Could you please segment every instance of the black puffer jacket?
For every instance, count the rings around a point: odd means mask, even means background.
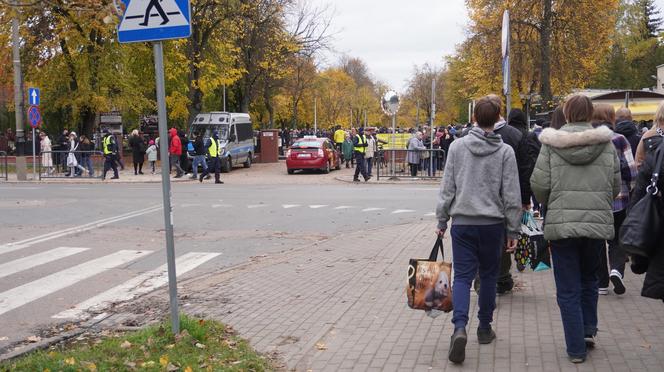
[[[626,137],[626,138],[630,144],[633,155],[634,157],[641,137],[639,134],[638,129],[632,121],[622,121],[624,122],[617,123],[615,127],[615,132],[622,135]]]
[[[641,294],[645,297],[664,300],[664,241],[660,241],[660,246],[652,257],[648,258],[637,256],[632,256],[632,269],[636,274],[646,272],[643,289]],[[657,158],[657,150],[662,143],[664,137],[658,135],[644,140],[646,152],[646,159],[640,168],[631,202],[630,208],[640,200],[646,193],[646,189],[650,183],[653,171],[655,167]],[[657,186],[661,194],[664,189],[664,177],[660,176]],[[658,172],[664,175],[664,165]]]
[[[508,144],[514,151],[517,163],[521,193],[522,204],[530,204],[532,193],[530,184],[530,180],[534,167],[535,162],[531,160],[528,154],[528,140],[527,136],[524,136],[520,130],[512,126],[506,125],[505,121],[496,124],[494,131],[495,133],[500,135],[504,143]]]

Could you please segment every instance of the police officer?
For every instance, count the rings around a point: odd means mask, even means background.
[[[364,128],[360,126],[358,134],[354,127],[352,130],[353,135],[353,139],[354,155],[356,163],[356,168],[353,181],[355,182],[359,182],[359,178],[360,172],[366,182],[372,177],[367,174],[366,168],[365,155],[368,144],[366,136],[364,134]]]
[[[225,183],[220,180],[220,171],[221,165],[219,140],[217,131],[214,131],[211,138],[209,139],[206,147],[208,152],[209,162],[208,166],[199,177],[199,182],[202,182],[205,177],[213,170],[215,174],[215,184],[221,184]]]
[[[102,145],[103,153],[105,158],[103,174],[102,179],[106,179],[106,174],[109,169],[113,169],[114,175],[111,179],[119,179],[118,170],[116,164],[116,160],[117,146],[114,138],[108,129],[104,129],[103,132]]]

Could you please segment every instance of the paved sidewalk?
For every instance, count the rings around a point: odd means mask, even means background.
[[[610,295],[600,298],[598,344],[585,363],[577,366],[568,362],[551,271],[536,273],[530,271],[516,275],[517,287],[513,294],[499,297],[494,325],[498,338],[493,344],[478,346],[476,338],[476,295],[471,296],[471,318],[465,363],[460,367],[447,362],[449,338],[453,330],[450,313],[431,320],[424,312],[408,309],[405,299],[406,265],[410,257],[427,257],[434,240],[433,222],[404,225],[351,234],[274,256],[264,257],[235,269],[179,283],[183,311],[195,315],[215,318],[232,326],[260,352],[275,355],[285,363],[285,368],[300,371],[440,371],[444,370],[493,371],[664,371],[664,333],[660,331],[664,316],[664,303],[639,297],[642,278],[628,272],[626,283],[629,292],[623,296]],[[147,308],[167,309],[167,295],[160,291],[135,304],[130,304],[125,308],[136,313],[120,315],[116,320],[133,317],[147,321]],[[451,257],[449,240],[446,245],[446,256]]]

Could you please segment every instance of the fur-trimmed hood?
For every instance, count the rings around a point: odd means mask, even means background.
[[[570,123],[557,130],[550,128],[544,129],[539,139],[542,144],[550,146],[552,151],[558,154],[570,164],[587,164],[592,162],[601,154],[607,143],[610,143],[614,134],[612,130],[605,126],[601,126],[597,128],[593,129],[589,123]]]

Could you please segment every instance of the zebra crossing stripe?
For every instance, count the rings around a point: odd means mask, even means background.
[[[281,206],[285,209],[287,209],[296,208],[301,206],[302,205],[294,204],[285,204]]]
[[[88,248],[59,247],[48,251],[21,258],[16,260],[5,263],[0,265],[0,279],[22,271],[26,270],[51,262],[70,256],[86,251]]]
[[[143,273],[119,285],[74,306],[74,307],[53,316],[51,318],[62,319],[78,319],[86,317],[86,311],[100,311],[107,307],[113,303],[122,302],[131,300],[139,296],[150,292],[168,283],[167,269],[167,265],[163,265],[156,269]],[[209,253],[191,252],[181,256],[176,259],[176,267],[178,276],[182,275],[192,270],[206,262],[220,255],[220,253]]]
[[[413,210],[400,209],[392,212],[391,214],[396,214],[411,213],[416,212]]]
[[[362,212],[369,212],[385,210],[385,208],[365,208],[367,209],[363,209]]]
[[[65,270],[60,271],[39,279],[0,293],[0,315],[15,309],[77,283],[101,273],[107,270],[127,263],[152,253],[152,251],[144,251],[122,250],[112,254],[80,264]]]
[[[329,206],[327,205],[310,205],[308,206],[312,209],[318,209],[323,208]]]
[[[340,210],[349,209],[356,208],[352,206],[337,206],[339,207],[335,207],[334,210]]]

